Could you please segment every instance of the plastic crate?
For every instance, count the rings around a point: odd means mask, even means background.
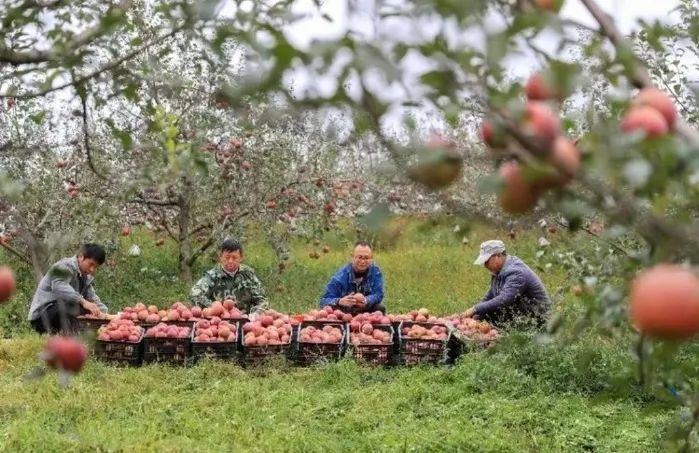
[[[81,316],[77,316],[77,330],[80,332],[87,332],[91,331],[96,332],[101,326],[109,323],[109,319],[101,319],[89,318]]]
[[[191,352],[193,360],[198,360],[207,356],[215,359],[228,360],[233,360],[237,357],[238,351],[238,342],[240,335],[240,331],[241,325],[237,322],[235,323],[236,329],[234,341],[218,342],[199,342],[195,341],[196,328],[192,328],[191,345]]]
[[[152,363],[156,362],[183,365],[189,363],[191,358],[191,337],[181,338],[147,337],[143,338],[143,363]]]
[[[389,332],[392,339],[391,343],[379,344],[351,344],[351,332],[349,346],[353,358],[360,363],[372,365],[390,365],[394,363],[394,328],[390,325],[373,325],[374,330],[378,329]]]
[[[142,332],[141,336],[138,342],[98,340],[96,340],[94,346],[94,354],[97,360],[118,366],[136,366],[141,365],[144,333]]]
[[[450,337],[448,357],[450,362],[454,362],[459,358],[461,354],[479,350],[487,349],[494,346],[498,341],[498,339],[476,339],[467,337],[457,329],[453,329]]]
[[[247,346],[243,345],[241,357],[241,364],[245,366],[255,366],[263,364],[268,361],[282,357],[288,358],[291,353],[292,342],[290,337],[289,343],[278,345],[252,346]]]
[[[306,366],[329,361],[337,360],[344,354],[347,343],[347,335],[348,329],[346,323],[339,321],[304,321],[300,325],[296,335],[297,348],[295,352],[295,360],[299,365]],[[342,331],[342,337],[339,343],[322,343],[300,342],[301,330],[309,326],[321,328],[329,325],[338,328]]]
[[[451,331],[450,327],[442,323],[433,323],[421,322],[403,321],[400,325],[400,361],[402,365],[427,364],[440,364],[448,362],[448,346],[451,335]],[[407,337],[402,334],[403,328],[412,326],[414,325],[420,325],[428,329],[437,326],[443,327],[447,329],[447,339],[443,340]]]

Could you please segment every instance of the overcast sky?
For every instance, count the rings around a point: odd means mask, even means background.
[[[391,24],[384,24],[378,34],[371,16],[376,0],[324,0],[319,12],[312,0],[297,0],[296,5],[296,12],[309,15],[306,19],[298,21],[284,29],[289,41],[302,48],[306,47],[313,39],[336,38],[345,33],[350,27],[353,31],[380,41],[382,38],[407,40],[427,36],[437,32],[437,27],[430,31],[430,24],[421,24],[418,30],[402,23],[387,29]],[[638,28],[638,20],[642,18],[650,22],[657,20],[667,23],[677,22],[677,14],[670,12],[679,5],[679,0],[597,0],[598,4],[613,17],[617,25],[625,35]],[[537,69],[540,62],[529,55],[509,57],[505,62],[512,77],[524,78]],[[586,25],[597,28],[596,22],[579,0],[567,0],[560,13],[562,17],[573,19]],[[331,80],[309,79],[300,71],[287,78],[287,82],[293,80],[294,87],[301,92],[305,87],[323,94],[326,81],[329,85],[326,90],[334,90]],[[401,68],[404,78],[415,80],[427,68],[418,61],[410,61]],[[461,37],[464,44],[483,48],[487,37],[483,32]],[[558,40],[545,38],[543,42],[536,42],[552,52]],[[490,32],[501,29],[501,24],[494,22],[485,24],[485,28]],[[389,128],[399,127],[400,115],[392,115]],[[392,97],[389,90],[381,90],[384,99]],[[323,14],[332,18],[332,23],[325,20]],[[392,0],[392,3],[401,3],[406,0]]]
[[[307,43],[314,38],[337,37],[347,29],[348,21],[348,5],[355,5],[359,10],[364,6],[369,7],[374,2],[370,0],[325,0],[319,13],[315,7],[313,0],[299,0],[296,5],[296,11],[310,13],[311,17],[288,28],[289,38],[300,44]],[[674,18],[669,13],[679,4],[678,0],[597,0],[597,2],[608,14],[612,15],[622,32],[628,33],[637,26],[638,19],[643,18],[647,20],[659,19],[665,22],[676,20],[676,14]],[[561,12],[562,17],[574,19],[587,25],[594,26],[595,21],[579,0],[567,0]],[[327,22],[320,15],[325,13],[333,19],[332,23]],[[353,24],[353,27],[362,27],[362,24]],[[370,26],[370,22],[365,25]]]

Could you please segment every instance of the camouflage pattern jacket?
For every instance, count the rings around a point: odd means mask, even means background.
[[[203,307],[209,307],[214,300],[221,300],[227,298],[236,298],[237,306],[240,310],[250,314],[260,312],[268,308],[268,302],[260,281],[251,267],[241,264],[239,270],[233,274],[226,272],[220,264],[210,270],[205,272],[201,279],[192,287],[190,297],[193,304]]]

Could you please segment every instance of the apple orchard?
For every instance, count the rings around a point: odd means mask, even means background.
[[[0,327],[9,347],[30,340],[25,316],[33,289],[52,263],[91,240],[106,245],[107,261],[98,278],[119,317],[111,321],[85,318],[85,336],[41,338],[39,365],[85,382],[100,358],[123,365],[157,361],[156,352],[181,365],[196,355],[239,360],[243,368],[283,357],[302,365],[357,359],[373,365],[412,365],[424,361],[408,345],[435,345],[430,360],[458,373],[469,360],[487,360],[500,353],[505,362],[532,371],[530,348],[556,344],[572,363],[587,363],[582,344],[624,351],[607,362],[628,364],[589,393],[618,382],[634,395],[626,400],[669,404],[673,422],[657,436],[683,452],[696,448],[699,396],[694,357],[699,323],[699,189],[699,104],[696,98],[699,8],[696,0],[679,0],[669,23],[640,21],[627,36],[596,0],[447,0],[344,2],[345,30],[307,43],[293,33],[312,19],[334,24],[323,2],[314,2],[305,16],[293,0],[271,2],[171,0],[104,2],[90,0],[74,5],[59,1],[10,1],[0,7]],[[485,291],[484,269],[468,270],[480,238],[509,240],[550,286],[555,308],[546,328],[534,334],[499,329],[463,314]],[[328,307],[316,310],[316,287],[347,259],[346,250],[357,240],[369,240],[390,269],[405,265],[431,273],[423,281],[404,268],[393,274],[387,311],[351,316]],[[230,299],[219,300],[206,309],[190,305],[185,290],[213,262],[218,244],[226,237],[242,238],[274,303],[258,317],[247,318]],[[568,3],[579,3],[593,22],[564,15]],[[524,57],[532,68],[525,77],[513,75],[511,63]],[[553,381],[583,382],[584,370]],[[588,448],[562,440],[550,449]],[[383,430],[386,449],[401,447]],[[422,373],[398,368],[387,373]]]

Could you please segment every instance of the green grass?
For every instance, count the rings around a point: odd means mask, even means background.
[[[133,369],[116,369],[91,360],[66,390],[58,385],[55,373],[38,380],[25,379],[37,361],[43,340],[27,331],[23,318],[33,285],[23,272],[18,295],[0,314],[0,325],[9,339],[0,340],[0,451],[265,451],[665,451],[669,431],[678,419],[678,407],[670,400],[635,384],[635,366],[621,340],[603,341],[591,329],[566,342],[540,344],[524,334],[511,334],[497,349],[464,355],[455,366],[382,369],[363,368],[348,360],[307,370],[282,365],[252,371],[224,363],[206,362],[187,368],[149,366]],[[489,280],[486,270],[472,265],[480,240],[504,234],[479,228],[469,232],[470,245],[464,246],[448,224],[426,231],[412,223],[398,243],[377,252],[376,258],[386,277],[388,310],[397,313],[424,306],[439,314],[462,311],[482,296]],[[324,238],[333,250],[316,261],[308,258],[309,244],[295,243],[290,269],[279,275],[271,251],[260,242],[250,241],[246,257],[266,284],[273,306],[281,311],[300,312],[314,307],[329,275],[348,258],[348,241],[337,234]],[[115,307],[142,301],[163,305],[185,297],[190,284],[175,280],[175,250],[151,246],[146,234],[124,239],[124,252],[133,240],[144,248],[142,257],[134,259],[118,254],[115,267],[101,269],[97,276],[99,293]],[[569,283],[563,270],[553,268],[541,273],[559,312],[574,314],[580,304],[566,295]],[[508,243],[510,251],[536,266],[536,232],[529,232]],[[684,358],[696,362],[694,350]],[[210,263],[200,263],[197,274]]]

